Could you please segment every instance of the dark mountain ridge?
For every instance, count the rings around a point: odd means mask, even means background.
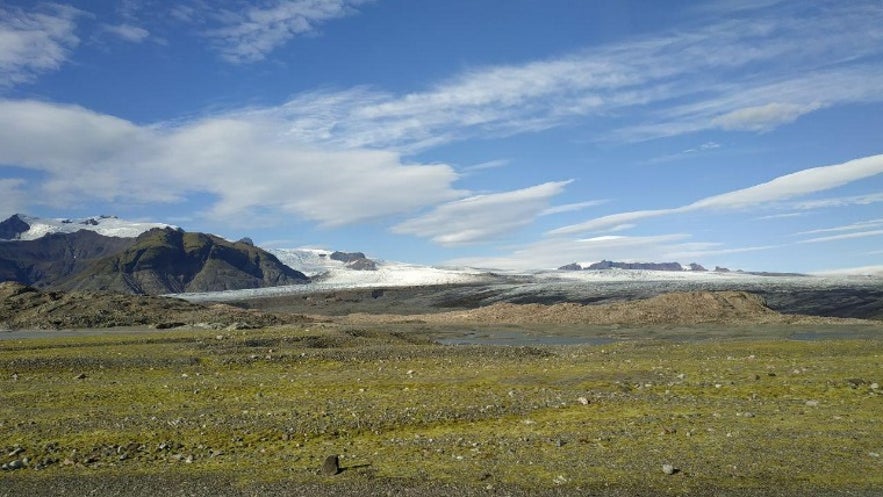
[[[634,263],[603,260],[584,267],[577,263],[573,263],[557,268],[560,270],[594,270],[617,269],[640,270],[667,271],[683,271],[687,270],[680,263],[674,262],[665,262],[661,263],[645,262]],[[706,271],[706,269],[697,263],[692,263],[688,266],[691,271]]]
[[[0,242],[0,281],[13,281],[42,288],[65,290],[95,290],[137,294],[157,294],[212,291],[253,288],[306,283],[310,281],[305,275],[282,264],[275,256],[245,241],[230,242],[214,235],[188,232],[171,228],[154,228],[135,238],[121,238],[104,236],[91,231],[83,230],[68,234],[53,234],[29,241]]]

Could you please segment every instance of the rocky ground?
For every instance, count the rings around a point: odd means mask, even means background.
[[[259,300],[236,305],[198,305],[176,299],[89,293],[54,293],[0,283],[0,328],[47,329],[132,326],[164,329],[150,334],[121,332],[0,340],[0,495],[178,495],[195,496],[310,495],[523,495],[668,496],[681,495],[760,496],[870,496],[883,494],[883,430],[879,418],[883,322],[783,314],[768,307],[762,296],[738,291],[675,292],[646,299],[599,304],[495,302],[484,306],[464,297],[463,288],[403,289],[401,313],[316,312],[308,317],[294,311],[360,307],[372,311],[396,309],[390,291],[378,289]],[[565,328],[571,335],[604,337],[603,345],[537,346],[442,346],[432,340],[442,332],[495,334],[506,328],[542,336]],[[809,327],[830,334],[795,340],[792,331]],[[330,455],[339,455],[339,472],[321,470]],[[439,297],[452,306],[438,308]]]
[[[0,342],[0,464],[0,495],[532,495],[588,495],[871,496],[883,492],[883,431],[879,421],[881,340],[804,341],[776,340],[718,340],[689,343],[665,340],[630,340],[599,346],[536,347],[438,346],[419,335],[391,333],[382,328],[313,325],[237,331],[189,330]],[[328,455],[339,455],[341,472],[331,475],[320,472]]]
[[[407,315],[408,322],[419,322],[431,324],[445,324],[574,325],[578,324],[599,325],[656,326],[711,324],[733,326],[782,324],[805,325],[848,325],[863,324],[876,325],[876,321],[856,319],[784,314],[771,310],[759,296],[744,292],[723,291],[719,292],[674,292],[636,301],[589,305],[571,303],[547,304],[521,304],[499,303],[468,310]],[[402,321],[403,316],[395,314],[378,314],[356,313],[337,319],[342,322],[355,323],[392,323]]]
[[[289,313],[280,314],[244,309],[222,304],[200,305],[169,297],[140,296],[95,292],[61,292],[43,291],[16,283],[4,282],[0,284],[0,330],[25,329],[33,330],[99,328],[146,326],[157,328],[171,328],[184,326],[216,328],[251,328],[306,321],[305,317]]]
[[[350,324],[373,324],[405,322],[439,325],[467,324],[556,325],[611,325],[642,326],[711,324],[733,326],[765,324],[825,325],[862,324],[868,320],[785,314],[770,309],[761,297],[746,292],[728,291],[673,292],[639,300],[599,304],[560,303],[556,304],[525,304],[499,303],[452,311],[437,310],[420,314],[412,313],[353,312],[341,315],[313,314],[309,316],[292,312],[291,299],[330,299],[342,303],[346,300],[338,294],[263,300],[226,304],[199,304],[168,297],[140,296],[93,292],[46,292],[15,283],[0,283],[0,329],[69,329],[147,326],[160,329],[182,327],[209,328],[251,328],[307,322],[336,322]],[[385,290],[373,290],[374,299],[387,296]]]

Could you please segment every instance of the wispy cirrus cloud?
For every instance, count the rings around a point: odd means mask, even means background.
[[[871,230],[867,231],[861,231],[821,237],[812,238],[800,241],[799,243],[816,243],[852,239],[863,238],[877,236],[883,236],[883,230]]]
[[[789,206],[792,208],[802,210],[811,210],[823,208],[844,207],[854,205],[868,205],[883,202],[883,193],[875,193],[871,194],[859,195],[811,200],[795,202]]]
[[[876,219],[874,220],[868,220],[835,227],[810,230],[795,233],[796,236],[804,235],[828,233],[865,230],[865,229],[874,227],[883,226],[883,219]]]
[[[410,234],[429,239],[438,244],[445,246],[454,246],[478,243],[490,240],[530,224],[539,216],[547,212],[551,199],[561,193],[570,180],[546,183],[527,188],[505,192],[477,195],[440,205],[427,214],[405,221],[393,227],[395,233]]]
[[[354,14],[357,6],[371,0],[277,0],[270,2],[263,2],[241,10],[226,10],[214,16],[222,26],[208,30],[206,34],[211,39],[223,58],[229,62],[239,64],[261,61],[269,54],[295,37],[314,32],[325,22]],[[180,18],[186,19],[194,15],[193,9],[179,9],[175,11]]]
[[[817,236],[799,241],[798,243],[815,243],[854,239],[871,237],[883,235],[883,229],[877,229],[883,226],[883,219],[874,219],[838,226],[804,231],[795,233],[795,236],[816,235],[826,235],[824,236]]]
[[[625,212],[605,216],[551,230],[550,235],[564,235],[598,230],[643,219],[702,210],[727,210],[740,209],[748,207],[757,208],[773,202],[782,201],[808,194],[836,188],[856,181],[883,173],[883,155],[876,155],[848,161],[843,163],[806,169],[782,176],[761,184],[705,198],[680,207]]]
[[[124,24],[110,25],[104,25],[104,31],[111,34],[124,41],[132,43],[140,43],[145,40],[150,36],[150,32],[146,29],[132,24],[122,23]]]
[[[83,13],[75,8],[54,4],[45,4],[29,12],[21,8],[0,6],[0,90],[20,84],[33,81],[39,74],[58,69],[69,59],[70,53],[81,41],[76,34],[76,20]]]
[[[883,86],[883,38],[878,27],[883,24],[883,4],[867,2],[826,2],[824,10],[797,2],[783,3],[765,17],[716,19],[694,28],[578,51],[559,57],[516,64],[473,68],[421,91],[399,94],[364,87],[303,93],[279,108],[265,109],[288,121],[292,133],[308,136],[323,143],[357,147],[389,147],[413,152],[473,136],[507,136],[576,123],[596,130],[598,139],[625,141],[645,140],[712,129],[732,131],[766,132],[820,109],[848,103],[883,101],[879,88]]]

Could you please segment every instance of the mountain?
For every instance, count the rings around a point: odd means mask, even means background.
[[[109,237],[133,238],[148,230],[155,228],[176,227],[162,223],[150,223],[129,221],[106,215],[72,219],[47,219],[34,217],[23,214],[15,214],[0,223],[0,240],[35,240],[47,235],[57,233],[73,233],[83,230],[91,231]]]
[[[100,290],[140,294],[156,294],[215,291],[267,287],[308,283],[308,276],[283,264],[275,256],[247,242],[230,242],[217,236],[201,233],[191,233],[169,228],[155,228],[139,236],[132,245],[119,253],[96,261],[88,268],[56,284],[60,290]]]
[[[560,270],[597,270],[616,269],[639,270],[664,271],[705,271],[706,269],[700,265],[692,262],[687,268],[676,262],[652,263],[638,263],[618,262],[603,260],[584,267],[577,263],[573,263],[557,268]]]
[[[54,233],[32,240],[9,242],[0,242],[0,281],[14,281],[24,284],[46,288],[51,287],[68,277],[84,270],[100,259],[123,251],[135,243],[133,238],[106,237],[90,230],[81,230],[73,233]],[[16,215],[2,223],[7,226],[14,225]]]
[[[57,290],[96,290],[140,294],[157,294],[255,288],[305,283],[311,281],[304,274],[288,267],[271,254],[256,246],[248,239],[230,242],[214,235],[187,232],[164,224],[131,222],[108,216],[102,216],[73,220],[48,220],[17,214],[0,223],[0,281],[13,281],[41,288]]]

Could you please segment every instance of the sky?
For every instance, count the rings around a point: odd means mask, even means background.
[[[761,271],[814,272],[883,265],[883,1],[721,0],[706,1],[414,0],[141,0],[52,2],[4,0],[0,4],[0,216],[78,217],[102,214],[135,220],[163,222],[274,248],[318,247],[363,252],[372,257],[424,264],[532,270],[602,260],[691,263]]]

